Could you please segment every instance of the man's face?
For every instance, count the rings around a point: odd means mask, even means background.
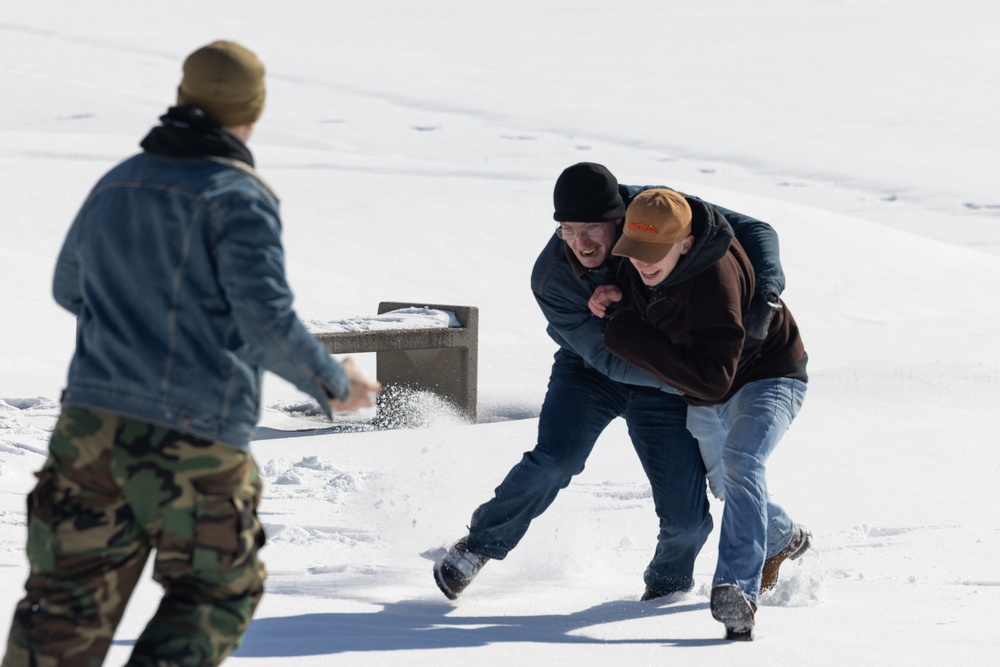
[[[570,222],[561,223],[557,233],[569,247],[583,266],[589,269],[597,268],[606,261],[616,240],[617,232],[617,226],[621,224],[621,218],[615,221],[592,223]]]
[[[629,259],[638,272],[641,279],[646,286],[655,287],[664,281],[676,267],[681,256],[689,252],[693,243],[693,237],[690,236],[673,244],[668,252],[660,261],[651,264],[631,257]]]

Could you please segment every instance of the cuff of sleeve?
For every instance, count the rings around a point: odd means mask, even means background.
[[[758,294],[764,294],[771,293],[780,297],[782,291],[782,286],[774,282],[761,281],[757,284],[756,289]]]

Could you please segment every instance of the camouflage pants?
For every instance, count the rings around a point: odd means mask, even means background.
[[[223,443],[203,440],[162,427],[94,410],[64,406],[51,440],[48,458],[28,499],[28,557],[31,570],[25,586],[26,596],[17,605],[2,667],[97,667],[102,664],[126,606],[151,552],[155,549],[154,578],[165,589],[159,607],[134,646],[128,665],[217,665],[239,645],[263,591],[265,572],[257,554],[265,539],[256,512],[262,490],[253,456]]]

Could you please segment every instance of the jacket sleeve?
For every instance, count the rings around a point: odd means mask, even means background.
[[[283,248],[280,239],[280,221],[276,207],[262,197],[241,201],[226,212],[219,222],[215,253],[221,285],[232,310],[232,314],[241,337],[247,344],[252,358],[262,367],[280,376],[317,400],[324,411],[330,415],[328,403],[329,398],[345,399],[349,393],[348,379],[341,365],[334,360],[324,346],[309,333],[292,308],[293,296],[285,277]]]
[[[588,310],[582,293],[571,292],[561,289],[553,289],[549,280],[551,271],[558,270],[558,258],[555,253],[550,254],[551,263],[545,261],[546,254],[544,251],[532,274],[532,291],[548,323],[547,333],[557,344],[581,357],[587,365],[614,381],[629,384],[654,388],[676,394],[677,390],[646,372],[611,354],[604,346],[605,321],[595,316]]]
[[[743,332],[738,315],[730,311],[721,311],[699,322],[687,331],[682,342],[677,341],[633,313],[622,313],[612,318],[608,324],[605,335],[605,345],[611,352],[674,387],[680,392],[703,401],[716,402],[724,398],[732,386],[743,341]]]
[[[731,226],[737,239],[753,265],[756,278],[755,292],[760,293],[770,292],[779,297],[785,287],[785,278],[780,261],[778,236],[772,226],[767,223],[748,216],[713,204],[714,208],[719,211]]]
[[[60,306],[79,318],[82,311],[83,305],[80,277],[80,263],[77,251],[77,239],[81,222],[82,210],[71,226],[64,241],[57,259],[52,286],[53,297]]]

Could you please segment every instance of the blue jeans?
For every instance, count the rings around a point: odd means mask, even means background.
[[[698,446],[685,427],[687,407],[682,398],[653,389],[614,382],[596,371],[585,367],[580,357],[560,349],[556,354],[545,399],[540,413],[537,444],[511,470],[495,491],[495,497],[473,512],[467,546],[474,552],[501,560],[520,542],[532,520],[542,514],[573,476],[581,472],[598,437],[614,418],[624,416],[635,451],[651,484],[654,507],[659,520],[658,544],[643,578],[647,586],[663,593],[692,588],[694,561],[713,527],[705,487],[705,470]]]
[[[725,500],[717,566],[712,586],[729,583],[737,584],[752,602],[756,602],[765,557],[776,553],[788,545],[794,536],[794,526],[782,508],[770,501],[766,480],[766,461],[800,409],[806,392],[805,382],[786,378],[774,378],[748,383],[723,405],[689,407],[687,427],[699,442],[713,494]]]

